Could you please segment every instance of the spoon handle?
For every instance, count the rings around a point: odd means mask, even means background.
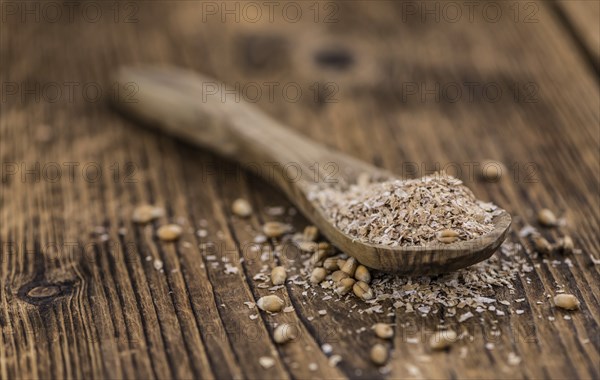
[[[126,112],[150,123],[164,132],[227,157],[260,174],[279,186],[290,196],[294,196],[298,187],[304,189],[306,184],[321,181],[335,183],[341,181],[353,181],[360,172],[380,172],[377,168],[313,141],[284,126],[251,104],[245,101],[237,94],[233,94],[219,81],[185,70],[169,68],[123,68],[118,72],[117,81],[121,86],[116,104]]]

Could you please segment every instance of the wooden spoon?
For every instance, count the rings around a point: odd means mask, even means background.
[[[120,90],[116,102],[119,108],[127,113],[145,121],[169,134],[227,157],[260,174],[283,190],[293,202],[319,229],[333,244],[368,267],[404,274],[433,274],[450,271],[477,263],[491,256],[503,241],[511,222],[511,216],[504,211],[494,219],[495,227],[493,231],[476,239],[426,247],[394,247],[358,242],[338,229],[325,216],[318,204],[307,197],[310,188],[316,184],[334,186],[356,183],[360,175],[366,173],[373,178],[394,178],[392,174],[313,141],[287,128],[252,105],[233,94],[220,82],[189,71],[171,68],[123,68],[118,72],[117,79]]]

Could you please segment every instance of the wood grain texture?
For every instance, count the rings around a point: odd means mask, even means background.
[[[555,10],[542,1],[515,14],[510,2],[494,2],[485,18],[481,12],[486,3],[479,3],[471,23],[464,8],[460,22],[449,22],[450,14],[426,15],[422,3],[371,2],[303,3],[303,16],[298,23],[279,16],[225,21],[200,2],[156,2],[122,4],[87,2],[60,5],[75,9],[73,19],[28,19],[5,11],[0,31],[0,77],[3,87],[0,120],[2,179],[0,190],[0,379],[41,378],[313,378],[600,378],[598,326],[600,315],[599,255],[600,102],[597,77],[587,66]],[[264,265],[245,247],[264,221],[283,218],[300,230],[308,222],[299,214],[273,218],[264,207],[290,205],[283,195],[256,177],[217,157],[145,129],[113,112],[107,105],[114,89],[109,78],[116,66],[145,64],[176,65],[205,73],[235,87],[255,83],[264,90],[256,105],[293,129],[327,145],[408,178],[427,174],[437,165],[462,178],[480,198],[493,201],[517,217],[510,239],[520,239],[515,230],[535,220],[535,211],[547,206],[567,218],[567,226],[543,232],[552,242],[567,232],[583,252],[571,256],[571,267],[558,255],[545,260],[529,257],[530,241],[522,240],[534,271],[516,279],[516,294],[497,288],[498,297],[523,300],[524,313],[498,317],[487,311],[463,324],[442,312],[424,317],[398,309],[395,315],[359,314],[346,302],[304,296],[301,288],[290,284],[276,291],[295,312],[276,315],[262,314],[243,305],[267,293],[252,278]],[[381,373],[367,358],[374,335],[356,330],[381,321],[397,324],[389,373]],[[468,331],[473,339],[462,341],[447,352],[431,353],[425,342],[443,318],[447,326]],[[467,165],[489,158],[503,161],[511,171],[500,184],[475,181]],[[568,320],[546,300],[560,286],[579,297],[583,307]],[[131,223],[132,208],[144,202],[165,207],[167,215],[145,228]],[[273,323],[296,323],[303,333],[296,344],[276,346],[272,339]],[[186,232],[178,244],[164,244],[155,238],[156,227],[168,221],[182,224]],[[229,204],[237,197],[249,198],[257,212],[247,221],[232,217]],[[206,242],[214,242],[218,254],[240,270],[229,274],[208,258]],[[332,368],[321,346],[327,342],[344,361]],[[93,22],[81,14],[99,6],[104,15]],[[258,364],[259,356],[272,356],[276,363],[267,371]],[[508,362],[510,352],[523,359],[517,366]],[[494,6],[500,7],[503,16],[492,22]],[[157,258],[164,263],[164,274],[153,267]],[[304,92],[297,99],[290,90],[298,85]],[[206,239],[194,234],[200,228],[208,230]],[[279,84],[269,98],[268,85]],[[317,18],[311,7],[316,3],[320,11]],[[246,87],[246,98],[256,96]],[[280,91],[287,83],[290,93]]]
[[[563,22],[566,28],[572,32],[576,43],[580,43],[584,58],[590,61],[591,66],[595,68],[597,72],[600,71],[600,28],[598,21],[600,18],[600,3],[596,1],[575,0],[573,1],[556,1],[558,12],[563,14],[565,18]]]

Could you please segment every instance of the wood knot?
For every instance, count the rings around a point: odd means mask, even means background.
[[[257,70],[278,70],[286,66],[288,59],[288,52],[287,41],[283,38],[279,36],[269,35],[248,35],[242,37],[238,43],[238,50],[241,54],[241,60],[248,69]]]
[[[324,50],[318,51],[315,55],[315,61],[320,65],[324,67],[342,71],[348,69],[354,62],[353,56],[347,50],[339,48]]]
[[[41,305],[49,303],[58,298],[67,295],[71,293],[73,289],[73,282],[59,282],[51,283],[43,281],[35,281],[24,285],[18,290],[18,297],[24,301],[34,305]]]

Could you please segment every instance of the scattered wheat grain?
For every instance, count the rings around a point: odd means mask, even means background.
[[[252,213],[253,211],[252,207],[248,201],[244,199],[240,198],[234,201],[232,205],[232,212],[236,215],[243,218],[249,217]]]
[[[575,310],[579,308],[580,304],[579,300],[572,294],[559,294],[554,297],[554,303],[557,307],[568,310]]]
[[[546,227],[553,227],[558,225],[558,220],[554,213],[551,210],[547,209],[542,209],[538,214],[538,220],[540,224]]]
[[[548,254],[552,252],[553,248],[551,244],[542,236],[538,234],[532,237],[533,244],[536,251],[542,254]]]
[[[318,284],[322,282],[324,280],[327,275],[327,273],[326,269],[319,267],[315,268],[314,268],[311,274],[310,278],[310,282],[313,284]]]
[[[335,283],[336,283],[345,278],[349,277],[348,274],[340,270],[339,270],[332,273],[331,278],[334,282]]]
[[[573,240],[570,236],[566,235],[560,241],[559,246],[560,244],[560,249],[563,254],[572,254],[574,250],[574,244]]]
[[[272,269],[271,274],[271,280],[274,286],[275,285],[280,285],[284,284],[287,277],[286,269],[282,266],[277,266]]]
[[[443,331],[438,331],[433,334],[430,339],[430,347],[434,350],[442,350],[447,348],[451,345],[457,340],[457,335],[455,331],[449,330],[445,330]]]
[[[135,208],[133,212],[132,217],[133,222],[141,224],[145,224],[163,216],[164,214],[164,210],[158,207],[150,205],[142,205]]]
[[[371,360],[377,365],[381,365],[385,364],[388,359],[389,353],[387,348],[384,344],[377,343],[371,348],[370,355]]]
[[[359,281],[354,284],[353,289],[353,293],[360,298],[365,301],[370,300],[374,298],[374,294],[372,289],[371,288],[367,283],[360,281]]]
[[[263,231],[266,236],[272,238],[278,238],[290,231],[290,227],[283,223],[273,221],[267,222],[263,225]]]
[[[332,257],[325,259],[323,263],[323,268],[324,268],[329,271],[334,271],[339,270],[338,263],[337,264],[338,259],[336,258],[330,258]]]
[[[481,168],[480,177],[484,180],[488,182],[497,182],[502,178],[503,174],[508,172],[508,170],[504,164],[498,161],[492,160],[484,160],[481,164]]]
[[[174,224],[168,224],[160,227],[157,231],[157,235],[161,240],[166,241],[174,241],[180,238],[183,231],[182,227],[178,225]]]
[[[346,294],[352,289],[354,284],[355,284],[355,280],[351,278],[342,278],[336,285],[335,291],[338,295],[342,296]]]
[[[306,241],[314,242],[317,238],[319,234],[319,232],[316,226],[309,225],[304,228],[303,235],[303,239]]]
[[[371,276],[370,272],[366,266],[362,265],[358,265],[355,271],[354,276],[357,280],[367,283],[367,284],[371,282]]]
[[[388,324],[382,323],[378,323],[373,326],[373,329],[376,335],[380,338],[385,339],[389,339],[393,337],[394,333],[394,329]]]
[[[346,261],[340,270],[348,275],[349,277],[353,277],[355,273],[358,264],[355,258],[351,257],[346,260]]]
[[[291,325],[287,323],[284,323],[277,326],[274,331],[273,337],[275,342],[279,344],[283,344],[292,340],[296,339],[298,335],[298,330],[296,326]]]
[[[275,295],[269,295],[262,297],[257,301],[256,305],[262,310],[274,313],[278,312],[282,310],[284,305],[284,301],[279,297]]]

